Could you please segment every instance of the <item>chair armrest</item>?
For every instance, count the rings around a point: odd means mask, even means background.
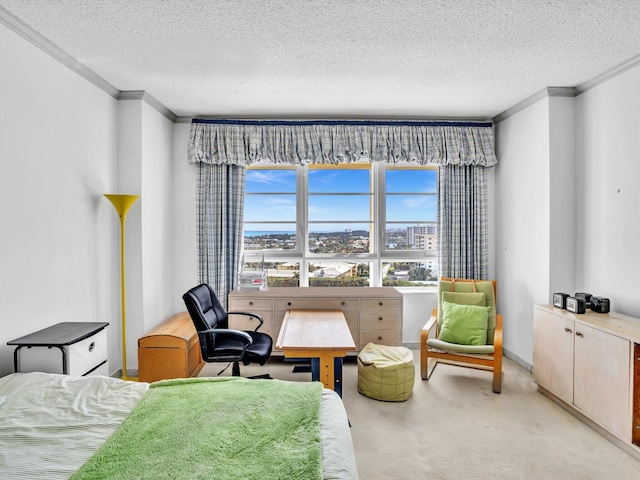
[[[494,340],[493,344],[496,352],[502,352],[503,335],[502,322],[502,314],[496,314],[496,326],[494,334]]]
[[[427,334],[427,336],[437,323],[437,317],[438,313],[437,308],[433,308],[431,316],[422,329],[422,335]]]
[[[256,332],[261,328],[264,322],[263,317],[260,315],[252,312],[236,311],[228,311],[230,312],[226,312],[228,316],[229,314],[238,315],[243,315],[255,318],[259,321],[259,325],[253,330]]]
[[[437,324],[437,316],[438,312],[437,308],[433,308],[431,316],[424,326],[421,331],[420,352],[420,360],[421,378],[426,380],[429,376],[429,350],[427,344],[431,331]],[[435,368],[435,363],[432,369]]]
[[[238,330],[228,329],[213,328],[206,330],[197,332],[203,335],[209,334],[213,334],[218,335],[225,337],[230,337],[234,338],[239,341],[246,344],[245,348],[253,343],[253,340],[249,334],[243,331]]]

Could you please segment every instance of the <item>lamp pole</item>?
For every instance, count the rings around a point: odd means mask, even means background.
[[[126,365],[126,352],[127,348],[126,339],[126,303],[125,274],[125,223],[127,214],[130,208],[139,197],[138,195],[118,194],[103,194],[113,205],[119,217],[120,223],[120,252],[121,256],[120,261],[121,285],[121,324],[122,342],[122,380],[128,380],[137,381],[137,377],[128,377]]]

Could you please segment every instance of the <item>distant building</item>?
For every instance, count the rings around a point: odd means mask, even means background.
[[[415,241],[414,245],[416,250],[437,250],[438,246],[437,235],[417,234],[415,237]]]
[[[418,245],[419,242],[425,242],[424,237],[427,236],[433,236],[436,240],[436,250],[437,248],[437,226],[434,222],[429,224],[412,226],[407,228],[407,246],[422,250],[423,249],[432,249],[430,248],[424,248],[425,243],[420,248]]]

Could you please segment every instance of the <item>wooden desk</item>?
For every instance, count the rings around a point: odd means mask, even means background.
[[[321,381],[326,388],[334,389],[341,397],[342,389],[342,361],[347,352],[357,349],[343,313],[339,310],[288,310],[285,315],[276,343],[275,348],[283,351],[286,358],[312,358],[312,379]]]

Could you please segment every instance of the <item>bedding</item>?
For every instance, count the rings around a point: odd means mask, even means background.
[[[206,476],[187,471],[189,462],[177,446],[182,442],[194,443],[199,433],[227,430],[230,423],[265,413],[265,404],[284,403],[284,397],[292,397],[289,410],[295,410],[299,417],[293,422],[306,425],[293,431],[306,446],[294,454],[296,443],[286,439],[291,433],[275,432],[284,421],[268,420],[265,428],[275,431],[270,443],[260,444],[260,449],[272,452],[279,448],[278,460],[290,456],[292,466],[275,468],[271,477],[264,475],[270,468],[265,465],[258,475],[248,475],[246,471],[231,469],[237,476],[225,473],[223,478],[293,478],[290,473],[297,468],[312,468],[323,479],[357,479],[357,472],[347,417],[341,399],[332,391],[315,384],[273,380],[219,379],[193,379],[159,382],[153,384],[129,382],[107,377],[75,377],[40,373],[10,374],[0,379],[0,478],[68,478],[76,474],[76,478],[98,478],[102,471],[104,478],[119,478],[111,471],[101,467],[100,461],[124,457],[124,453],[138,442],[143,450],[154,442],[141,441],[151,419],[161,417],[147,408],[156,403],[162,413],[173,409],[179,415],[185,405],[197,404],[200,431],[194,428],[194,439],[168,433],[165,414],[158,430],[147,430],[153,437],[156,433],[167,447],[160,452],[137,452],[137,456],[153,459],[144,465],[144,471],[136,473],[129,467],[121,465],[122,478],[180,478],[181,472],[185,472],[184,478],[217,478],[213,472],[223,472],[222,464],[234,461],[233,457],[199,458],[198,462],[209,462]],[[243,433],[239,434],[233,444],[226,447],[231,454],[241,448]],[[244,395],[254,406],[241,406],[238,399]],[[138,422],[129,438],[125,435],[128,428]],[[118,451],[118,444],[124,437],[126,449]],[[264,381],[265,386],[256,396],[256,390]],[[319,409],[319,416],[312,416],[315,408]],[[311,405],[306,410],[301,408],[302,403]],[[320,446],[319,452],[312,445],[319,442]],[[303,466],[305,457],[312,459]],[[306,391],[301,399],[299,390]],[[228,414],[234,418],[223,419]]]

